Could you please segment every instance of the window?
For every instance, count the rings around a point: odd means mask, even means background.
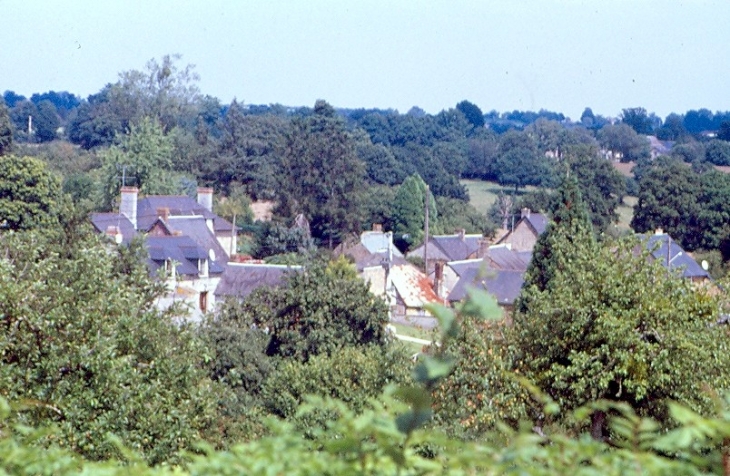
[[[207,277],[208,275],[208,260],[206,259],[199,259],[198,262],[198,266],[199,276],[202,277]]]

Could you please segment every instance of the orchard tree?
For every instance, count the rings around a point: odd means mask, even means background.
[[[429,209],[429,225],[434,231],[438,222],[436,203],[426,184],[419,175],[415,174],[406,179],[398,188],[392,207],[392,215],[394,238],[399,247],[407,249],[416,244],[422,243],[424,239],[425,211],[427,200]]]
[[[547,283],[535,282],[534,274],[527,281],[519,300],[530,304],[516,312],[509,339],[514,347],[515,369],[549,395],[565,412],[598,400],[608,400],[628,403],[639,415],[656,417],[664,426],[670,426],[667,416],[669,402],[677,401],[703,413],[712,411],[712,400],[705,387],[722,393],[730,384],[729,360],[725,342],[726,331],[715,324],[718,317],[718,303],[703,290],[693,287],[692,283],[667,270],[650,258],[649,251],[634,239],[599,246],[571,243],[563,236],[561,240],[553,240],[552,247],[563,255],[562,266],[553,268]],[[598,439],[605,437],[607,425],[605,411],[595,410],[592,416],[591,434]]]
[[[315,263],[305,270],[293,272],[285,284],[277,288],[261,288],[255,291],[241,305],[232,307],[229,314],[242,322],[249,322],[259,328],[266,329],[269,338],[266,348],[266,355],[306,361],[317,355],[334,355],[345,346],[385,345],[387,341],[385,331],[388,320],[388,311],[384,301],[370,293],[368,284],[358,278],[354,269],[331,264]]]
[[[42,160],[30,157],[19,157],[11,155],[0,158],[0,229],[22,230],[26,229],[57,226],[59,222],[59,215],[64,207],[64,202],[59,178],[47,169],[45,164]]]
[[[108,435],[114,435],[122,445],[153,464],[180,462],[183,450],[189,450],[203,438],[215,444],[220,442],[219,433],[227,427],[218,417],[218,402],[226,399],[224,389],[207,379],[199,363],[204,350],[187,327],[173,324],[173,315],[160,315],[154,304],[162,288],[150,280],[144,261],[146,252],[140,242],[128,248],[111,248],[86,228],[72,230],[71,236],[63,237],[67,230],[54,228],[0,235],[0,307],[2,339],[0,343],[0,394],[11,401],[21,403],[13,412],[18,421],[26,425],[58,428],[52,436],[60,445],[91,460],[120,458],[119,448]]]

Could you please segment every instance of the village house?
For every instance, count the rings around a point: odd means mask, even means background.
[[[278,265],[251,261],[239,263],[230,260],[225,270],[221,276],[215,292],[216,302],[221,302],[229,298],[244,300],[253,292],[262,287],[275,288],[283,284],[291,274],[302,270],[302,266]]]
[[[531,212],[530,208],[522,208],[520,218],[504,236],[498,240],[496,244],[506,244],[510,245],[512,250],[519,251],[532,251],[540,235],[545,232],[548,223],[548,219],[546,215],[539,213]]]
[[[334,251],[337,256],[344,255],[353,261],[359,276],[369,284],[371,294],[384,298],[389,305],[392,318],[421,317],[428,315],[424,307],[431,303],[445,303],[434,291],[432,283],[426,275],[406,260],[397,248],[393,245],[392,232],[383,232],[379,225],[375,225],[373,230],[361,233],[358,243],[345,243]]]
[[[427,245],[424,243],[410,251],[406,257],[426,258],[426,268],[430,274],[442,268],[445,263],[452,261],[472,259],[481,257],[488,243],[482,234],[466,234],[465,229],[461,229],[452,235],[433,235],[428,238]]]
[[[175,303],[181,303],[187,310],[189,319],[197,320],[214,309],[215,301],[213,294],[224,271],[231,252],[235,251],[236,241],[236,232],[232,224],[212,212],[212,188],[198,188],[197,200],[184,196],[151,196],[140,198],[137,187],[122,187],[119,212],[103,213],[93,213],[89,219],[98,232],[105,234],[118,244],[128,244],[138,235],[144,239],[148,254],[147,264],[151,275],[165,277],[168,292],[159,299],[159,308],[166,308]]]
[[[500,306],[507,312],[511,312],[524,283],[524,276],[532,256],[532,251],[520,251],[514,250],[507,244],[489,246],[484,257],[479,259],[450,262],[445,265],[443,274],[444,290],[448,297],[448,301],[452,303],[462,301],[467,295],[467,290],[471,287],[484,290],[494,296]]]

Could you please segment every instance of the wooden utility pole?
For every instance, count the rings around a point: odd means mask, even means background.
[[[429,196],[430,190],[428,184],[426,185],[425,202],[425,208],[424,231],[425,238],[424,241],[424,264],[426,275],[428,275],[428,251],[429,229]]]

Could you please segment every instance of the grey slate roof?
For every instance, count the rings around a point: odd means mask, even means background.
[[[682,247],[667,234],[655,234],[648,237],[644,235],[640,235],[640,239],[645,242],[654,259],[659,261],[666,269],[667,265],[667,260],[669,260],[669,270],[681,270],[681,276],[685,278],[705,278],[710,279],[709,273],[702,268],[695,260],[682,249]]]
[[[363,243],[359,243],[343,251],[342,254],[349,257],[354,260],[357,270],[361,272],[363,269],[375,266],[381,266],[388,261],[388,253],[384,251],[372,252]],[[395,265],[406,264],[407,262],[400,254],[400,256],[393,253],[391,261],[391,265]]]
[[[150,229],[159,216],[158,209],[167,208],[170,216],[179,216],[183,215],[194,216],[202,216],[206,219],[210,219],[214,220],[214,227],[215,231],[228,231],[232,230],[232,224],[208,210],[191,197],[185,196],[150,196],[139,199],[137,203],[137,225],[139,230],[146,231]]]
[[[528,251],[519,252],[512,250],[506,246],[497,245],[489,247],[486,254],[485,259],[489,261],[491,268],[503,270],[507,270],[526,271],[532,256],[532,252]]]
[[[200,246],[191,238],[187,236],[160,236],[158,237],[148,236],[145,242],[148,252],[148,263],[151,273],[155,274],[160,268],[164,266],[165,261],[174,261],[176,264],[176,272],[181,275],[188,276],[192,275],[196,277],[199,273],[198,266],[198,260],[209,259],[209,255],[205,248]],[[209,260],[209,265],[208,272],[213,275],[222,273],[224,268],[221,264],[213,260]]]
[[[494,296],[500,305],[512,305],[519,295],[524,283],[524,271],[506,270],[486,270],[472,267],[466,270],[452,290],[448,297],[448,301],[455,302],[460,301],[467,296],[467,289],[475,287],[485,290],[490,294]]]
[[[259,264],[235,263],[230,262],[220,280],[215,292],[216,297],[235,297],[239,299],[244,299],[255,290],[261,287],[276,287],[284,283],[285,279],[293,272],[299,272],[302,268],[298,266]]]
[[[106,234],[108,227],[119,227],[123,239],[122,243],[127,244],[132,240],[136,233],[132,224],[127,217],[119,213],[92,213],[90,217],[91,223],[99,233]]]
[[[468,258],[479,250],[480,242],[483,238],[481,235],[464,235],[463,237],[458,235],[436,235],[431,237],[429,243],[437,246],[450,261],[463,260]]]
[[[539,213],[530,213],[529,216],[522,218],[527,221],[533,228],[537,232],[538,236],[544,233],[549,222],[547,216],[543,214]]]
[[[228,260],[227,254],[213,234],[212,234],[207,226],[205,219],[201,217],[170,217],[166,223],[167,227],[174,231],[179,232],[183,235],[191,238],[200,246],[206,250],[213,250],[215,256],[215,260],[224,265]]]

